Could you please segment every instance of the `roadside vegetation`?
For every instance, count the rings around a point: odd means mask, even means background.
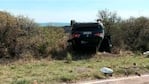
[[[136,18],[134,17],[133,16],[128,19],[123,19],[119,16],[118,16],[116,12],[112,12],[106,9],[104,10],[100,10],[98,13],[98,17],[102,20],[106,30],[105,30],[106,35],[111,35],[112,39],[112,42],[114,46],[117,49],[132,50],[130,51],[137,52],[135,51],[143,52],[149,50],[149,42],[148,44],[149,39],[147,39],[149,35],[149,18],[147,17],[141,16]]]
[[[56,52],[57,49],[63,48],[66,42],[64,44],[65,37],[64,39],[65,35],[64,31],[62,28],[50,27],[40,28],[34,21],[29,19],[28,17],[20,16],[14,16],[9,13],[0,11],[0,16],[0,53],[0,58],[7,58],[14,59],[25,58],[29,58],[30,60],[30,57],[24,57],[26,56],[30,56],[34,58],[39,58],[46,57],[50,55],[50,53],[52,53]]]
[[[149,59],[141,54],[143,52],[149,50],[149,45],[148,41],[149,33],[149,18],[141,16],[137,18],[131,17],[125,20],[121,19],[115,12],[111,12],[108,10],[102,10],[98,12],[98,18],[102,19],[103,23],[105,26],[105,35],[111,35],[112,39],[113,48],[111,53],[101,53],[95,54],[77,53],[70,50],[67,46],[67,40],[68,36],[64,29],[59,27],[50,27],[52,26],[45,27],[41,27],[32,20],[27,17],[21,16],[14,16],[8,12],[0,11],[0,80],[0,84],[31,84],[35,82],[46,84],[55,84],[65,82],[69,82],[67,83],[86,80],[99,79],[108,78],[100,72],[100,68],[105,67],[111,67],[114,71],[113,77],[125,76],[127,70],[130,75],[134,75],[135,70],[141,74],[148,73],[149,69]],[[133,63],[137,63],[137,69],[134,70],[128,68],[133,67]]]
[[[65,82],[66,83],[76,83],[74,82],[89,80],[102,79],[109,78],[102,73],[100,71],[101,68],[106,66],[107,67],[111,67],[114,71],[113,75],[114,77],[118,77],[127,76],[125,73],[126,73],[126,69],[124,68],[127,68],[128,76],[132,75],[135,75],[135,72],[137,72],[141,74],[141,75],[149,72],[149,59],[142,56],[133,55],[127,54],[129,55],[120,55],[110,56],[112,55],[107,56],[107,54],[103,54],[101,55],[97,55],[89,59],[85,59],[74,61],[72,61],[68,63],[67,60],[54,60],[50,61],[45,59],[39,60],[35,60],[25,61],[19,60],[10,64],[10,63],[6,65],[7,64],[1,64],[0,67],[0,81],[1,79],[0,83],[3,84],[35,84],[32,82],[37,81],[38,83],[39,84],[57,84]],[[136,63],[137,65],[137,69],[133,68],[133,63]]]
[[[66,34],[64,28],[54,27],[50,26],[46,27],[41,27],[32,20],[27,17],[21,16],[14,16],[9,13],[1,11],[0,14],[0,54],[0,58],[29,58],[24,56],[30,56],[34,58],[45,58],[47,57],[57,59],[63,59],[67,54],[67,37],[68,39],[67,32]],[[113,53],[118,53],[122,50],[125,50],[135,52],[143,52],[148,50],[149,48],[149,42],[148,44],[149,38],[148,40],[149,34],[149,18],[145,17],[139,17],[137,18],[131,17],[128,19],[124,20],[119,17],[115,12],[111,12],[108,10],[102,10],[98,12],[98,18],[102,19],[102,21],[105,26],[105,34],[107,35],[111,35],[112,39],[113,49]],[[61,56],[58,55],[63,55]]]

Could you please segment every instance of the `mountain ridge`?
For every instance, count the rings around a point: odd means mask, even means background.
[[[61,22],[46,22],[42,23],[38,23],[38,25],[43,27],[48,26],[54,26],[58,27],[65,26],[69,26],[70,24],[69,23]]]

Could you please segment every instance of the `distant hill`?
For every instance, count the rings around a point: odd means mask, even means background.
[[[41,25],[42,27],[49,26],[54,26],[58,27],[69,26],[71,24],[68,23],[56,22],[49,23],[51,22],[47,23],[38,23],[40,27]]]

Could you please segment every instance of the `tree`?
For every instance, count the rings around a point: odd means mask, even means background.
[[[121,47],[121,46],[123,42],[122,41],[121,34],[121,30],[120,26],[122,21],[120,17],[118,16],[116,12],[112,12],[106,9],[104,10],[100,10],[98,11],[98,15],[97,15],[99,20],[100,19],[101,19],[103,24],[104,24],[105,28],[105,35],[110,35],[112,38],[112,44],[117,47]]]
[[[97,16],[100,20],[101,19],[105,27],[106,31],[105,33],[108,34],[112,33],[110,32],[114,30],[112,29],[115,28],[115,26],[114,28],[115,24],[119,23],[121,20],[121,18],[117,16],[117,13],[116,12],[112,12],[106,9],[104,10],[99,10]]]

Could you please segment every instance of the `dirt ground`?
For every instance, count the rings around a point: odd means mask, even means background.
[[[103,80],[99,80],[91,81],[76,83],[77,84],[149,84],[149,75],[143,75],[139,76],[134,76],[126,77],[118,78],[114,78]]]

